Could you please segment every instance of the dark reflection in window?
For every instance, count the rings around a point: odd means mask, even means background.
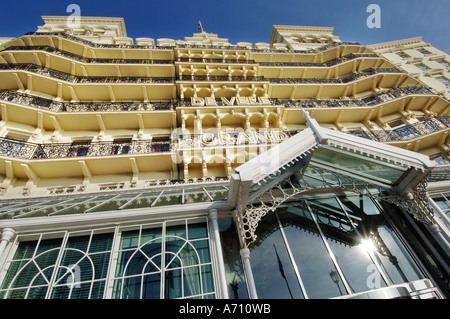
[[[399,238],[385,218],[374,201],[370,197],[357,195],[348,197],[335,197],[287,203],[279,207],[274,213],[270,212],[261,220],[256,231],[257,239],[251,246],[251,262],[257,293],[260,298],[305,298],[304,294],[309,298],[329,298],[381,288],[388,285],[414,281],[423,277]],[[294,272],[297,267],[298,273]]]
[[[294,298],[296,299],[303,298],[303,296],[285,245],[281,234],[276,216],[272,213],[264,217],[258,225],[258,229],[256,233],[258,240],[250,246],[251,254],[251,262],[255,283],[259,298],[274,298],[289,299]]]
[[[372,247],[369,241],[365,241],[360,238],[357,228],[361,227],[361,218],[349,214],[345,215],[338,204],[336,198],[327,198],[318,200],[310,201],[310,206],[314,213],[325,237],[326,241],[334,255],[343,273],[352,293],[366,291],[371,289],[385,287],[386,285],[370,257],[369,254]]]
[[[412,281],[424,278],[390,225],[371,199],[365,196],[352,196],[342,198],[341,200],[346,211],[362,218],[360,225],[364,238],[366,247],[374,252],[376,258],[391,284],[398,284]]]
[[[300,203],[278,209],[277,211],[295,260],[298,266],[300,274],[309,298],[328,298],[347,294],[345,288],[330,257],[322,240],[319,232],[309,212],[304,205]]]
[[[229,299],[248,299],[249,297],[239,250],[240,248],[235,224],[233,222],[232,218],[221,218],[219,221],[219,228],[221,240],[223,256],[228,286]]]

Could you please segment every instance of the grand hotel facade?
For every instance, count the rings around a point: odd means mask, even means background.
[[[18,37],[0,39],[0,232],[0,298],[83,298],[126,299],[171,298],[204,299],[448,298],[450,294],[448,197],[450,193],[449,164],[450,103],[446,97],[368,47],[354,42],[342,42],[329,27],[274,26],[269,43],[233,43],[212,33],[200,32],[182,40],[127,37],[123,18],[81,17],[78,25],[67,24],[67,17],[45,16],[37,30]],[[450,63],[448,54],[441,59]]]

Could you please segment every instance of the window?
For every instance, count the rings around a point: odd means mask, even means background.
[[[45,299],[90,298],[94,299],[103,298],[113,238],[112,234],[98,234],[93,233],[86,235],[71,235],[60,238],[47,238],[41,234],[37,240],[21,241],[10,264],[8,271],[0,290],[0,297],[12,299]]]
[[[444,60],[440,62],[440,64],[447,68],[450,68],[450,62],[449,62],[445,60]]]
[[[70,146],[68,150],[67,157],[83,156],[87,156],[89,151],[89,147],[91,142],[91,139],[85,139],[87,140],[81,139],[83,140],[74,140]]]
[[[163,299],[186,298],[215,298],[213,279],[213,274],[207,226],[205,222],[191,223],[186,221],[184,224],[171,226],[162,224],[152,228],[141,228],[137,230],[126,231],[122,233],[116,275],[114,283],[114,293],[113,298],[128,299]]]
[[[100,299],[104,298],[127,299],[191,298],[198,299],[215,299],[215,287],[213,273],[213,266],[208,227],[206,218],[196,218],[123,228],[118,228],[117,237],[113,229],[79,232],[71,232],[63,234],[41,234],[36,238],[29,240],[18,237],[18,245],[13,257],[9,262],[3,282],[0,287],[0,298],[11,299]]]
[[[421,48],[417,50],[424,55],[431,55],[432,53],[424,48]]]
[[[446,196],[442,195],[442,197],[437,198],[433,198],[433,200],[439,207],[447,216],[448,217],[450,217],[450,202],[448,198]]]
[[[411,139],[420,136],[419,130],[418,132],[413,126],[406,124],[402,119],[398,119],[387,123],[393,130],[401,139]]]
[[[450,165],[450,161],[449,160],[446,156],[447,155],[441,154],[437,154],[439,155],[432,156],[431,159],[436,162],[440,165]]]
[[[118,139],[114,139],[111,150],[111,154],[115,155],[118,154],[127,154],[130,152],[132,144],[132,138],[116,138]]]
[[[422,63],[418,64],[415,66],[417,67],[421,70],[426,72],[427,71],[431,69],[431,68],[426,65]]]
[[[406,53],[402,51],[398,52],[397,55],[399,55],[401,58],[406,59],[410,57],[411,56]]]
[[[156,136],[152,138],[152,152],[165,152],[170,151],[170,136]]]
[[[447,78],[443,76],[442,76],[435,78],[446,86],[450,86],[450,80]]]

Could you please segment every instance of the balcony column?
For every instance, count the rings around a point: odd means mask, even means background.
[[[250,250],[247,248],[242,248],[240,251],[241,258],[243,263],[244,270],[246,277],[247,285],[250,299],[258,299],[257,294],[256,288],[250,262]]]
[[[212,223],[213,231],[213,236],[215,244],[215,248],[217,257],[217,261],[219,274],[220,288],[220,294],[222,299],[229,299],[228,292],[228,287],[226,279],[226,275],[223,257],[222,247],[220,237],[218,222],[218,213],[217,209],[211,209],[209,212],[209,217]]]
[[[257,292],[254,279],[250,261],[250,250],[249,250],[247,245],[244,243],[244,239],[240,236],[239,235],[241,248],[240,251],[241,260],[243,265],[245,277],[250,299],[258,299]],[[232,215],[233,215],[233,219],[236,224],[237,216],[238,212],[235,210],[233,210]],[[239,228],[238,226],[238,230],[239,232]]]
[[[4,251],[6,247],[10,241],[14,236],[15,235],[15,231],[13,229],[9,228],[4,228],[2,231],[1,235],[0,244],[0,259],[2,258]]]
[[[447,240],[450,240],[450,219],[442,210],[436,203],[428,193],[427,194],[427,198],[429,203],[433,208],[439,217],[443,221],[442,225],[443,224],[441,228]]]
[[[443,228],[440,227],[439,223],[436,218],[432,216],[430,223],[423,224],[428,228],[428,230],[431,234],[447,255],[450,257],[450,241],[446,238],[445,233],[442,232]],[[427,201],[431,206],[431,202],[428,197],[424,200],[417,198],[419,196],[415,196],[410,192],[405,195],[406,200],[411,202],[415,202],[419,209],[425,207]],[[414,211],[410,212],[414,215],[416,215]],[[418,212],[424,213],[422,209]],[[427,196],[427,194],[424,195]]]

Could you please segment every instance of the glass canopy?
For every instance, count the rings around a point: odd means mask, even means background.
[[[13,219],[31,217],[63,215],[88,213],[92,213],[106,211],[118,211],[138,208],[164,206],[171,205],[226,200],[228,193],[228,188],[223,183],[220,185],[216,184],[208,186],[197,186],[174,189],[172,188],[160,189],[144,189],[132,191],[110,192],[91,194],[74,194],[62,196],[53,196],[25,199],[5,200],[0,202],[0,219]]]

